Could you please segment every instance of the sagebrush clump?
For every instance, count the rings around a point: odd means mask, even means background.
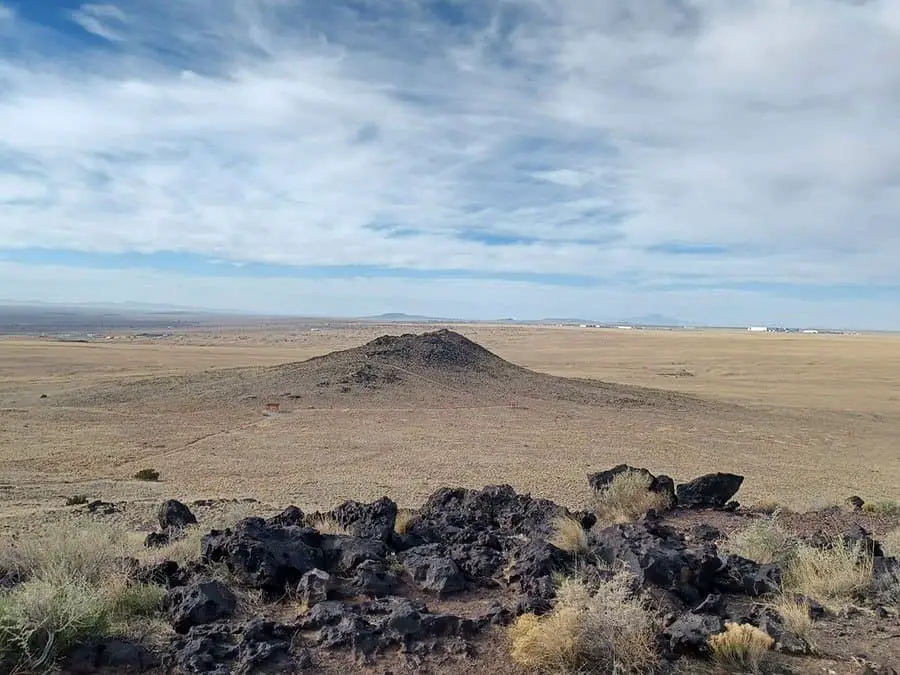
[[[151,616],[158,610],[164,591],[158,587],[136,583],[131,579],[128,559],[138,552],[132,540],[123,532],[98,523],[79,523],[66,521],[48,527],[38,535],[27,536],[0,548],[0,566],[16,574],[22,582],[10,589],[0,592],[0,666],[8,671],[46,671],[52,669],[57,659],[74,645],[111,635],[128,633],[132,622]]]
[[[158,481],[160,477],[160,472],[154,469],[148,468],[143,469],[135,473],[134,478],[137,480],[152,482]]]
[[[509,629],[511,644],[510,653],[513,661],[531,672],[548,673],[606,672],[627,673],[641,673],[650,670],[658,661],[656,646],[656,617],[640,596],[633,593],[631,576],[622,572],[608,580],[593,582],[577,577],[566,578],[559,585],[555,607],[549,614],[539,617],[531,613],[520,616]]]
[[[740,624],[728,622],[724,632],[711,636],[708,641],[708,646],[712,657],[720,666],[740,672],[759,673],[775,642],[768,634],[755,626],[748,624]]]

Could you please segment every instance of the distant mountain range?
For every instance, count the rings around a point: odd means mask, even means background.
[[[567,317],[551,317],[532,320],[519,320],[512,318],[506,318],[483,321],[472,321],[479,323],[543,324],[563,324],[580,325],[584,324],[646,326],[674,327],[697,326],[698,324],[659,314],[648,314],[648,315],[612,321],[601,321],[590,319]],[[392,312],[373,316],[362,317],[362,320],[372,321],[420,323],[442,323],[467,322],[471,320],[455,319],[418,315],[412,315],[399,312]]]

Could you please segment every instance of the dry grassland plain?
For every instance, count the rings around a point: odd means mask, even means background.
[[[771,500],[796,508],[812,508],[857,494],[868,500],[900,498],[900,336],[764,334],[724,331],[616,330],[459,324],[452,328],[511,362],[542,373],[680,392],[698,399],[690,405],[635,407],[588,405],[545,397],[488,395],[475,385],[456,392],[424,378],[369,399],[365,392],[325,400],[307,383],[295,390],[278,380],[281,389],[253,397],[215,391],[217,372],[242,367],[235,377],[260,378],[261,369],[357,346],[380,335],[434,330],[435,326],[358,324],[334,327],[285,322],[179,332],[165,339],[120,339],[83,344],[32,338],[0,338],[0,527],[11,527],[37,513],[63,509],[64,499],[78,493],[97,499],[157,502],[164,498],[253,497],[274,505],[294,503],[306,509],[328,508],[345,499],[369,500],[388,494],[402,506],[416,506],[435,489],[447,485],[473,487],[502,483],[576,507],[588,500],[585,473],[625,462],[685,480],[710,471],[733,471],[748,477],[738,497],[747,504]],[[145,466],[160,470],[162,479],[154,484],[131,478]],[[279,413],[266,412],[266,402],[279,402]]]

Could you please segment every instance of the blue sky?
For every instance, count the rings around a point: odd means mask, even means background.
[[[693,0],[185,0],[94,3],[42,0],[0,0],[0,298],[14,300],[148,302],[300,314],[358,315],[392,311],[475,318],[569,316],[605,319],[659,312],[695,321],[900,328],[900,23],[900,4],[887,0],[749,0],[739,3]]]

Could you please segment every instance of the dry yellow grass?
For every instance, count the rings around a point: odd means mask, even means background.
[[[796,545],[796,541],[779,526],[776,517],[758,519],[745,527],[730,533],[719,545],[720,550],[749,559],[761,564],[784,563],[789,559]]]
[[[886,555],[897,557],[900,557],[900,528],[897,528],[883,535],[879,539]]]
[[[813,636],[813,622],[808,601],[797,597],[781,594],[770,605],[780,616],[786,629],[803,639],[810,647],[814,647]]]
[[[833,609],[838,609],[852,602],[857,595],[869,588],[872,581],[872,559],[857,546],[847,544],[842,540],[836,540],[831,547],[822,549],[802,544],[796,548],[785,567],[783,581],[786,589],[815,599]]]
[[[520,616],[509,629],[511,658],[515,663],[535,673],[560,674],[588,672],[642,673],[650,671],[657,660],[654,617],[640,598],[632,596],[628,575],[621,573],[612,579],[593,584],[578,578],[566,578],[560,585],[554,610],[542,618],[529,613]]]
[[[314,514],[306,520],[309,526],[317,530],[320,534],[339,535],[349,535],[348,530],[343,526],[333,517],[327,514]]]
[[[163,593],[162,588],[135,583],[129,577],[129,570],[124,558],[137,552],[136,540],[115,527],[89,522],[62,522],[46,527],[43,532],[26,535],[16,541],[0,544],[0,567],[17,572],[24,581],[10,590],[0,592],[0,669],[40,672],[52,671],[57,658],[73,646],[108,635],[142,632],[159,608]]]
[[[497,481],[574,506],[582,505],[585,474],[627,460],[685,480],[703,472],[727,469],[747,476],[739,497],[743,503],[774,499],[790,507],[819,495],[837,504],[853,493],[887,499],[900,481],[900,461],[894,449],[900,426],[900,351],[893,336],[752,336],[734,332],[618,331],[462,325],[457,329],[512,362],[560,376],[596,378],[686,392],[742,405],[696,412],[634,408],[596,408],[563,401],[516,400],[505,406],[479,400],[476,391],[465,404],[434,403],[425,381],[420,389],[377,407],[360,400],[324,409],[315,405],[315,391],[306,391],[280,414],[265,417],[263,400],[234,400],[225,405],[202,407],[188,396],[159,404],[59,406],[53,404],[75,388],[111,386],[139,378],[175,374],[193,377],[208,369],[279,364],[353,346],[382,334],[421,331],[421,326],[370,326],[313,332],[287,321],[279,325],[178,334],[168,342],[69,344],[25,339],[3,340],[0,350],[0,448],[0,471],[9,487],[0,492],[0,516],[26,519],[76,493],[109,501],[251,495],[277,505],[295,502],[306,510],[327,509],[346,498],[369,500],[386,494],[403,503],[418,504],[432,491],[447,484],[477,487]],[[148,465],[161,471],[159,483],[136,482],[131,476]],[[672,377],[683,368],[694,377]]]
[[[415,510],[406,508],[399,509],[395,520],[394,531],[399,535],[405,534],[412,519],[416,516],[417,512]]]
[[[607,487],[597,492],[595,499],[595,509],[598,520],[601,524],[625,523],[630,522],[647,513],[650,509],[665,510],[671,507],[667,495],[649,491],[651,479],[645,474],[635,471],[625,471],[615,476]]]
[[[553,520],[552,524],[553,532],[548,540],[551,544],[562,550],[574,555],[580,555],[588,552],[588,542],[587,535],[580,522],[573,518],[568,516],[559,516]]]
[[[730,622],[726,624],[725,631],[709,638],[708,645],[713,659],[716,663],[732,672],[757,674],[761,672],[761,668],[774,645],[774,640],[766,633],[755,626]]]

